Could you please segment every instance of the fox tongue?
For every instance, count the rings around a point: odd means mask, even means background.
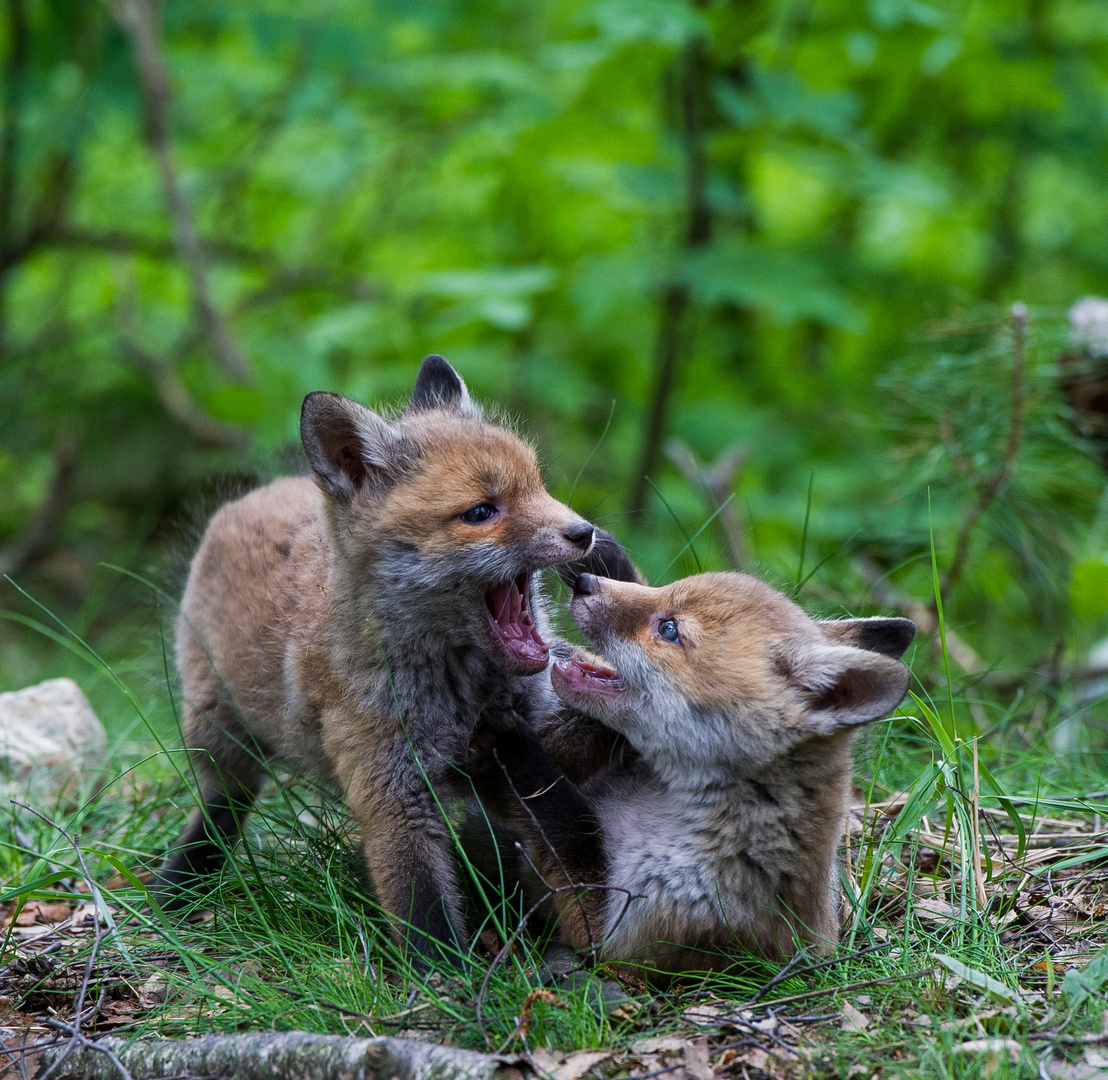
[[[486,601],[495,631],[509,654],[519,659],[525,667],[539,670],[546,665],[549,653],[548,646],[537,633],[527,603],[530,585],[529,576],[524,574],[518,578],[492,587],[486,594]]]

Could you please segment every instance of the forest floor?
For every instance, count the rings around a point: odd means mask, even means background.
[[[976,834],[965,835],[965,814],[946,821],[927,815],[897,837],[910,794],[875,800],[858,791],[842,865],[846,917],[841,948],[833,957],[800,956],[785,968],[741,958],[727,974],[689,976],[663,991],[578,967],[566,952],[518,931],[518,912],[507,902],[489,904],[471,969],[418,978],[392,949],[361,868],[356,837],[334,798],[290,783],[272,787],[222,883],[187,915],[170,917],[151,909],[142,883],[190,810],[188,788],[177,776],[156,775],[149,761],[119,776],[89,800],[72,787],[39,813],[12,805],[2,841],[18,861],[0,893],[3,960],[0,969],[0,1028],[6,1049],[0,1075],[33,1075],[38,1050],[56,1041],[107,1034],[181,1036],[195,1033],[294,1029],[364,1036],[395,1034],[529,1057],[536,1069],[556,1080],[623,1076],[707,1080],[714,1075],[756,1078],[798,1076],[1093,1076],[1108,1070],[1107,954],[1108,874],[1097,792],[1078,799],[1013,798],[1005,810],[968,791]]]
[[[0,807],[0,1077],[33,1076],[38,1053],[48,1045],[106,1035],[180,1037],[201,1033],[296,1030],[357,1036],[398,1035],[522,1057],[551,1080],[778,1078],[806,1075],[847,1077],[1083,1077],[1108,1074],[1108,829],[1108,793],[1100,753],[1087,749],[1060,756],[1049,744],[1043,699],[1059,690],[1026,679],[1009,703],[990,706],[994,721],[968,726],[964,713],[984,717],[981,681],[951,679],[950,657],[924,642],[910,658],[917,680],[902,714],[876,726],[859,745],[853,805],[842,853],[843,930],[838,950],[829,957],[801,954],[785,966],[742,955],[723,973],[683,976],[665,988],[587,968],[521,917],[518,902],[485,883],[473,884],[468,921],[477,938],[468,964],[420,977],[397,952],[373,898],[354,828],[335,794],[274,774],[221,879],[189,909],[170,915],[153,906],[145,885],[195,806],[187,755],[180,752],[165,639],[147,655],[145,672],[112,667],[61,623],[36,625],[95,672],[94,698],[105,704],[107,685],[123,710],[111,722],[113,752],[97,768],[66,779],[45,775],[7,781]]]

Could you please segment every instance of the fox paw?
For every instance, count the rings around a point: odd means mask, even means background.
[[[546,768],[549,757],[538,736],[528,723],[513,709],[490,709],[483,713],[472,734],[469,749],[469,775],[481,799],[499,810],[507,811],[518,802],[517,792],[529,788],[531,775]]]

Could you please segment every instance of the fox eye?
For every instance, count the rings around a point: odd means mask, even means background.
[[[487,521],[497,514],[497,507],[488,503],[482,503],[471,508],[461,514],[461,520],[469,524],[478,524]]]
[[[660,621],[657,628],[657,635],[664,640],[675,643],[679,643],[680,639],[676,619],[668,618]]]

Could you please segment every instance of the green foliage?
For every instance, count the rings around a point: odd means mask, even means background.
[[[295,439],[297,406],[305,390],[329,386],[368,400],[401,396],[422,353],[440,350],[459,365],[478,394],[501,400],[530,423],[558,483],[569,484],[616,403],[606,445],[577,485],[580,505],[617,513],[637,470],[662,290],[677,282],[690,292],[668,430],[709,458],[739,438],[752,448],[739,495],[760,527],[759,564],[793,563],[806,478],[816,466],[813,538],[824,554],[860,526],[855,507],[886,441],[869,427],[886,405],[875,379],[902,351],[905,333],[967,296],[1061,306],[1103,284],[1104,133],[1094,118],[1105,86],[1104,43],[1088,6],[1075,0],[1047,7],[997,0],[968,9],[921,3],[656,3],[480,4],[443,0],[425,6],[167,5],[163,45],[170,78],[169,151],[207,256],[210,296],[249,367],[248,381],[225,368],[200,315],[143,117],[147,108],[127,38],[104,5],[28,0],[25,55],[6,28],[12,101],[0,171],[12,185],[0,221],[4,267],[0,329],[1,529],[16,536],[32,517],[50,478],[50,453],[65,432],[80,436],[79,469],[56,541],[79,553],[80,566],[46,568],[56,590],[78,593],[88,570],[215,471],[267,473]],[[656,499],[636,545],[649,571],[665,567],[682,534]],[[996,452],[989,395],[951,403],[977,454]],[[665,466],[653,477],[690,534],[703,506]],[[708,241],[686,244],[693,159],[701,156]],[[952,351],[936,359],[931,382],[974,380]],[[698,130],[686,130],[682,78],[697,101]],[[953,520],[960,504],[939,499],[940,515]],[[692,44],[703,54],[689,75]]]
[[[1070,598],[1074,613],[1078,618],[1095,622],[1108,613],[1108,564],[1098,558],[1080,562],[1074,565],[1070,589]]]

